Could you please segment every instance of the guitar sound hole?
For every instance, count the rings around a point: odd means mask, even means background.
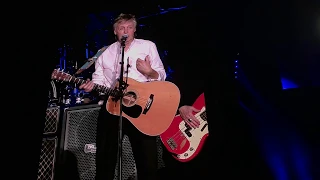
[[[137,97],[136,93],[132,92],[126,92],[123,98],[123,102],[122,100],[124,106],[129,107],[130,107],[136,104]]]

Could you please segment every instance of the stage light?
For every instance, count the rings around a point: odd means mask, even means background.
[[[235,62],[235,73],[234,71],[235,75],[235,79],[239,78],[238,77],[237,73],[238,74],[237,68],[238,70],[238,60],[233,61]]]

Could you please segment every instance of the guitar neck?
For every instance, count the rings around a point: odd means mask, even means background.
[[[115,95],[119,92],[115,89],[114,89],[101,85],[94,83],[93,91],[94,90],[98,92],[105,93],[106,95],[117,96]],[[69,80],[69,82],[71,82],[75,83],[79,85],[81,85],[87,82],[86,80],[81,79],[71,76]]]

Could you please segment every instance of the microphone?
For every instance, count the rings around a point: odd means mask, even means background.
[[[128,36],[129,35],[125,34],[121,37],[121,41],[124,42],[127,40]]]

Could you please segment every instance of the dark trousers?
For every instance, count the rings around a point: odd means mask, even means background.
[[[96,180],[114,180],[115,169],[117,161],[118,139],[118,133],[119,117],[112,115],[105,110],[105,103],[101,108],[98,120],[97,134],[96,147],[97,145],[96,158]],[[126,134],[129,138],[133,153],[137,169],[137,175],[139,180],[157,180],[158,159],[156,137],[148,136],[142,133],[132,125],[130,121],[123,117],[122,119],[123,125],[123,134]],[[121,163],[124,164],[125,162]]]

